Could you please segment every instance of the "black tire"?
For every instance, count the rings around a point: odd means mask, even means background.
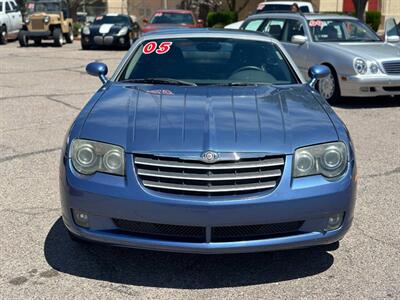
[[[54,28],[53,31],[54,45],[57,47],[62,47],[63,41],[63,36],[61,32],[60,28]]]
[[[82,50],[89,50],[90,48],[90,46],[88,45],[84,45],[86,44],[81,43],[81,46]]]
[[[27,47],[29,42],[27,35],[26,37],[26,33],[25,31],[21,30],[18,35],[18,40],[21,48],[22,47]]]
[[[126,45],[125,46],[125,50],[129,50],[131,46],[133,43],[133,39],[132,39],[130,34],[128,33],[126,36],[126,38],[128,41]]]
[[[74,37],[73,36],[73,32],[72,27],[69,27],[69,29],[68,33],[64,35],[66,42],[67,43],[72,44],[73,42]]]
[[[331,74],[326,78],[322,79],[316,84],[316,88],[320,93],[322,97],[324,97],[327,102],[332,105],[336,104],[340,101],[341,97],[340,86],[339,88],[338,78],[336,72],[332,67],[328,66],[331,70]],[[322,86],[326,87],[326,91],[323,90]],[[333,85],[333,91],[329,90]]]
[[[0,44],[3,45],[7,44],[8,38],[7,29],[5,25],[3,25],[2,27],[1,25],[0,32]]]

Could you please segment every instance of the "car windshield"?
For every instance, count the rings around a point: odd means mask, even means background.
[[[177,84],[177,81],[199,85],[247,85],[270,84],[293,84],[298,83],[297,78],[284,55],[276,45],[270,42],[256,41],[227,38],[174,38],[144,42],[132,56],[119,77],[119,81],[142,81],[150,79],[155,83],[154,79],[168,79],[171,84]]]
[[[60,2],[30,2],[26,4],[26,7],[27,13],[40,12],[59,12],[61,9]]]
[[[346,19],[324,19],[322,20],[314,19],[308,21],[310,31],[314,41],[319,42],[377,42],[381,41],[377,35],[368,26],[361,22],[356,20]]]
[[[116,16],[109,15],[105,15],[103,16],[97,16],[94,21],[93,24],[115,24],[128,23],[128,17],[126,16],[114,15]]]
[[[152,24],[194,24],[194,21],[192,15],[188,13],[178,13],[160,12],[156,12],[150,22]]]

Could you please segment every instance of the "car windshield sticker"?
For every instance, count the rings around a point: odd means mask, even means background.
[[[323,22],[320,20],[312,20],[309,22],[309,26],[312,27],[317,27],[315,26],[321,27],[323,26]]]
[[[103,16],[97,16],[96,19],[96,21],[102,20],[103,18]]]
[[[160,17],[164,14],[160,12],[157,13],[153,16],[158,17]]]
[[[172,43],[168,41],[160,43],[160,45],[159,45],[154,41],[150,41],[152,42],[148,42],[143,48],[143,54],[150,54],[154,52],[154,51],[158,54],[163,54],[168,53],[171,47]]]

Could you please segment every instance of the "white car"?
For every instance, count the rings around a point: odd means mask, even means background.
[[[17,38],[19,32],[22,27],[22,16],[20,11],[19,11],[17,3],[13,0],[0,0],[0,44],[7,44],[8,39]]]
[[[310,12],[310,13],[314,12],[313,6],[310,2],[306,2],[286,1],[265,1],[267,2],[262,2],[258,4],[257,9],[255,13],[257,14],[259,13],[263,13],[275,11],[289,11],[291,10],[291,6],[296,2],[299,7],[301,12],[306,13]],[[244,20],[240,20],[242,21],[235,22],[225,26],[224,28],[229,29],[239,29],[241,26]]]
[[[291,10],[291,6],[295,3],[299,6],[301,12],[306,13],[313,13],[314,11],[312,4],[309,2],[287,1],[267,1],[259,3],[257,8],[256,13],[264,13],[274,11],[289,11]]]

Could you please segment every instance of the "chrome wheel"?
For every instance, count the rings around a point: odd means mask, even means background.
[[[325,78],[321,79],[319,83],[319,91],[322,96],[327,100],[328,100],[333,97],[333,96],[335,92],[335,85],[336,85],[334,76],[331,74]]]

